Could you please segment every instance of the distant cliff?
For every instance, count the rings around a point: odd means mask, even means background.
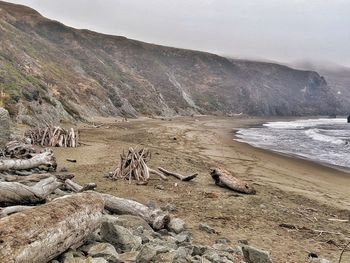
[[[326,115],[334,113],[336,106],[334,92],[329,88],[325,79],[315,72],[297,70],[276,64],[235,60],[207,53],[148,44],[121,37],[106,35],[84,30],[78,30],[45,18],[35,11],[27,7],[0,2],[0,89],[3,103],[13,116],[25,122],[44,119],[48,121],[57,121],[61,119],[83,119],[89,116],[183,115],[196,113],[205,114],[236,114],[243,113],[253,115]]]

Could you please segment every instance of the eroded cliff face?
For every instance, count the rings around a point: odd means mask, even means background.
[[[187,115],[195,113],[208,114],[237,114],[242,113],[254,115],[308,115],[333,114],[335,110],[334,96],[324,79],[318,73],[310,71],[302,71],[275,64],[234,60],[207,53],[148,44],[123,37],[111,36],[84,30],[77,30],[43,17],[35,11],[26,7],[0,2],[0,87],[5,95],[3,99],[6,108],[20,121],[31,123],[36,120],[43,120],[56,122],[62,119],[83,119],[93,116],[99,116],[176,115]]]

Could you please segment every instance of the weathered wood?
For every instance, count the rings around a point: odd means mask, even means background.
[[[43,174],[34,174],[26,176],[10,175],[5,177],[5,181],[8,182],[18,182],[24,184],[30,184],[36,182],[38,182],[42,180],[53,176],[57,178],[59,181],[63,181],[64,182],[65,180],[74,178],[74,174],[68,173],[47,173]]]
[[[40,166],[47,166],[52,167],[56,169],[57,165],[57,164],[52,151],[47,149],[45,152],[39,154],[33,155],[34,156],[30,159],[8,159],[0,160],[0,171],[17,170],[25,170],[39,167]]]
[[[166,180],[164,181],[168,180],[168,178],[162,174],[157,171],[153,169],[149,168],[149,172],[157,175],[163,180]]]
[[[195,173],[191,175],[185,176],[178,173],[168,171],[165,169],[161,167],[158,167],[158,171],[159,170],[165,174],[165,175],[169,176],[173,176],[178,179],[182,181],[189,181],[197,177],[198,173]]]
[[[4,151],[5,152],[5,156],[12,158],[17,158],[22,159],[31,158],[32,154],[36,152],[35,151],[31,144],[26,143],[21,141],[10,141],[10,142],[6,144]]]
[[[104,201],[100,194],[93,192],[85,192],[55,199],[52,202],[0,219],[0,262],[13,263],[28,262],[43,263],[51,260],[65,251],[69,248],[78,246],[84,242],[90,234],[94,232],[100,225],[104,206]]]
[[[11,207],[0,208],[0,218],[8,216],[12,214],[13,214],[27,210],[36,207],[34,206],[9,206]]]
[[[48,126],[44,128],[39,127],[34,129],[27,130],[25,133],[25,136],[30,139],[32,143],[43,146],[54,147],[79,147],[79,131],[76,131],[72,128],[68,130],[58,126]]]
[[[53,192],[62,185],[57,179],[53,177],[49,177],[39,182],[33,186],[28,186],[15,182],[0,182],[0,205],[4,206],[22,204],[34,204],[44,202],[47,196]]]
[[[120,214],[127,214],[134,215],[138,216],[142,218],[147,222],[148,222],[153,229],[158,230],[163,228],[167,225],[170,220],[169,214],[165,212],[160,209],[155,208],[155,209],[151,208],[132,200],[121,198],[106,194],[102,194],[105,201],[105,209],[106,209],[113,213]]]
[[[69,179],[67,179],[66,181],[65,179],[65,184],[68,189],[74,192],[82,192],[92,190],[93,190],[98,186],[94,183],[89,183],[82,186],[75,182]]]
[[[217,169],[212,169],[211,174],[211,175],[215,182],[215,184],[219,186],[228,188],[237,192],[248,194],[255,194],[256,192],[254,188],[251,185],[244,181],[235,177],[229,172],[226,170],[222,168],[215,168]]]

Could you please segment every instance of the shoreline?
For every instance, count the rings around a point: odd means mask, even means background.
[[[242,129],[257,128],[261,128],[266,122],[258,122],[258,123],[250,125],[244,127],[236,128],[233,129],[232,136],[234,141],[248,145],[258,150],[264,150],[272,154],[275,154],[283,156],[289,158],[311,162],[315,164],[319,165],[322,167],[333,169],[337,171],[343,172],[349,175],[350,177],[350,167],[342,166],[328,163],[317,160],[300,155],[281,151],[256,146],[238,137],[237,136],[237,132],[241,130]],[[278,118],[278,120],[270,121],[267,122],[273,122],[286,121],[286,119],[282,119]],[[298,118],[294,120],[301,120],[304,118]],[[312,120],[315,118],[306,118]],[[322,117],[318,117],[318,119],[320,118]]]
[[[75,180],[81,184],[96,182],[100,192],[131,199],[145,204],[152,200],[161,206],[171,203],[177,206],[174,216],[184,219],[188,228],[193,234],[194,241],[204,245],[211,245],[220,237],[225,237],[232,241],[232,247],[240,240],[249,240],[249,244],[270,251],[275,262],[304,262],[308,251],[313,251],[332,262],[336,260],[339,248],[325,243],[331,239],[340,245],[344,244],[341,236],[325,234],[321,236],[305,231],[289,231],[279,226],[282,222],[312,229],[324,229],[330,232],[340,232],[350,237],[349,223],[340,223],[330,222],[328,218],[350,219],[350,178],[348,174],[307,160],[285,156],[233,140],[234,130],[250,125],[273,120],[265,118],[242,118],[203,116],[176,118],[167,120],[144,118],[127,122],[118,122],[114,119],[100,121],[105,124],[98,128],[81,124],[81,140],[88,145],[74,149],[64,148],[55,148],[54,152],[60,167],[64,167],[76,175]],[[147,147],[153,154],[149,164],[151,168],[161,167],[184,174],[198,173],[197,178],[190,182],[181,182],[172,177],[167,181],[162,181],[154,175],[145,187],[123,181],[111,181],[102,175],[114,170],[119,160],[118,156],[123,150],[137,145]],[[215,185],[210,175],[210,167],[223,167],[238,177],[251,182],[257,190],[257,195],[241,195]],[[205,223],[217,230],[221,234],[209,235],[198,229],[198,223]],[[65,158],[77,159],[77,163],[68,163]],[[350,256],[345,255],[345,259],[350,260]]]

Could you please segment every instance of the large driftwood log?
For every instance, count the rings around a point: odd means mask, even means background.
[[[56,199],[49,203],[4,218],[0,220],[0,262],[14,263],[27,262],[34,262],[38,263],[47,262],[51,260],[65,251],[69,248],[79,246],[92,233],[99,227],[102,215],[104,205],[104,201],[100,194],[92,192],[80,193]]]
[[[161,167],[158,167],[158,171],[159,170],[165,174],[165,175],[169,176],[173,176],[178,179],[182,181],[189,181],[197,177],[198,173],[195,173],[191,175],[186,176],[173,172],[168,171],[165,169]]]
[[[48,166],[56,168],[57,164],[55,159],[51,150],[46,150],[45,152],[38,154],[34,155],[32,158],[28,159],[8,159],[0,160],[0,171],[17,170],[23,170],[30,169],[38,167],[42,165]]]
[[[39,182],[31,187],[15,182],[4,182],[0,183],[0,205],[4,206],[22,204],[33,204],[40,203],[45,201],[46,197],[53,192],[59,187],[61,186],[61,183],[57,181],[57,179],[53,177],[49,177]]]
[[[134,215],[138,216],[142,218],[147,222],[148,222],[153,229],[158,230],[163,228],[167,225],[170,220],[169,214],[165,212],[160,209],[153,209],[146,206],[135,201],[116,197],[111,195],[105,194],[101,194],[104,198],[105,202],[105,209],[106,209],[113,213],[120,214],[127,214]]]
[[[211,175],[215,182],[215,184],[219,186],[228,188],[237,192],[248,194],[255,194],[256,192],[254,188],[251,185],[244,181],[235,177],[229,172],[226,170],[222,168],[215,168],[217,169],[212,169],[211,174]]]

